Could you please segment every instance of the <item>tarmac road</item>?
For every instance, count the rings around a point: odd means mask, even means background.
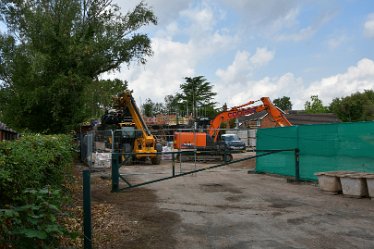
[[[285,178],[267,175],[247,174],[248,169],[253,167],[253,163],[248,162],[224,167],[153,184],[142,187],[155,191],[157,197],[157,206],[162,210],[174,213],[180,217],[180,221],[174,224],[173,231],[170,235],[176,240],[175,248],[278,248],[368,248],[374,248],[374,200],[348,198],[341,195],[332,195],[322,192],[313,184],[290,184],[286,182]],[[170,171],[170,166],[166,163],[158,167],[153,166],[125,167],[122,172],[133,174],[128,178],[137,182],[167,175]],[[205,166],[207,164],[184,164],[183,169]],[[240,154],[235,157],[243,157],[248,154]]]

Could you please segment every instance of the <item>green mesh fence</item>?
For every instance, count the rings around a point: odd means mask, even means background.
[[[328,171],[345,170],[367,172],[374,172],[374,122],[360,122],[356,123],[349,123],[310,125],[277,128],[261,129],[257,130],[257,150],[261,150],[290,149],[299,148],[300,152],[300,178],[304,180],[316,180],[314,173]],[[256,165],[256,172],[271,173],[289,176],[295,176],[295,157],[294,152],[283,152],[257,158]]]

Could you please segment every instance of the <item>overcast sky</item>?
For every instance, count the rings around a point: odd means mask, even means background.
[[[155,101],[163,101],[164,95],[177,93],[184,77],[205,76],[212,83],[217,94],[216,101],[221,105],[226,102],[230,106],[242,104],[250,100],[256,100],[263,96],[268,96],[273,99],[283,96],[289,96],[295,109],[303,109],[305,102],[313,95],[318,95],[327,106],[333,98],[346,96],[358,91],[374,88],[374,2],[370,0],[306,0],[302,1],[280,0],[147,0],[148,5],[152,7],[159,20],[158,26],[147,27],[144,31],[151,37],[154,54],[145,65],[134,64],[129,67],[124,66],[120,72],[110,76],[129,81],[129,85],[138,101],[144,102],[147,97]],[[117,1],[124,12],[134,7],[139,1]]]

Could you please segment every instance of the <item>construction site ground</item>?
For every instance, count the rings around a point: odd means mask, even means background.
[[[93,227],[96,244],[93,248],[176,248],[180,249],[201,248],[313,248],[374,248],[374,201],[367,198],[358,199],[345,197],[341,195],[333,195],[320,191],[315,183],[289,184],[284,177],[260,174],[248,174],[248,170],[255,168],[255,160],[251,160],[164,181],[116,193],[110,193],[110,180],[106,178],[102,179],[103,172],[93,173],[92,194],[94,205],[109,205],[109,215],[102,219],[100,227]],[[171,161],[164,160],[160,166],[146,165],[123,166],[121,171],[132,184],[171,175]],[[214,165],[210,163],[185,163],[181,165],[176,163],[176,173]],[[250,156],[251,152],[234,154],[234,159]]]

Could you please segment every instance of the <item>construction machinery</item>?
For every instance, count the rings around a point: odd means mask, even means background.
[[[250,101],[242,105],[236,106],[228,110],[226,110],[220,113],[211,121],[206,133],[204,132],[175,132],[174,137],[174,148],[180,150],[189,150],[194,149],[198,151],[198,156],[203,158],[203,160],[209,158],[227,161],[231,161],[233,157],[229,148],[225,142],[218,140],[221,124],[230,120],[244,116],[248,116],[265,110],[272,118],[274,120],[275,126],[290,126],[292,125],[287,119],[282,111],[272,103],[269,97],[263,97],[259,100],[263,103],[256,106],[250,106],[259,101]]]
[[[121,154],[120,163],[131,164],[136,160],[139,161],[145,161],[148,157],[154,165],[160,165],[162,148],[161,144],[157,143],[157,139],[151,133],[143,119],[132,95],[132,91],[126,90],[115,97],[113,99],[114,104],[112,109],[106,112],[106,113],[102,118],[102,126],[106,129],[110,127],[114,130],[114,139],[109,139],[115,141],[109,141],[115,151]]]

